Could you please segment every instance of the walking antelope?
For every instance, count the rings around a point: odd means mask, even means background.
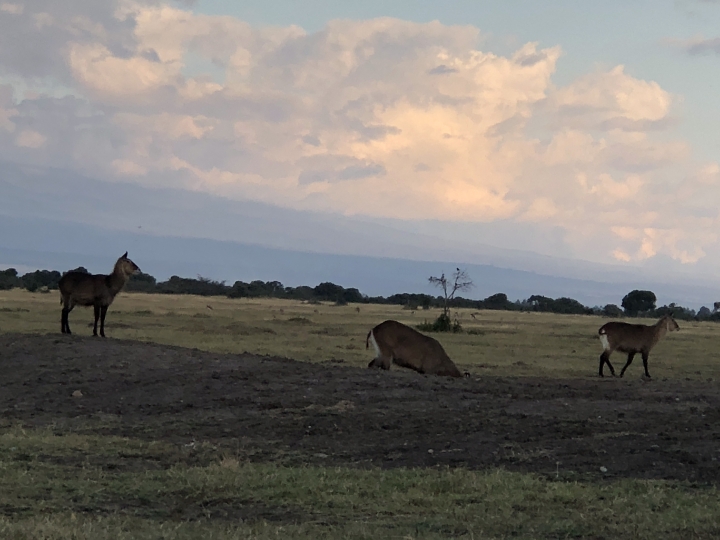
[[[600,328],[598,332],[603,348],[603,352],[600,357],[599,376],[603,376],[603,367],[606,363],[615,377],[615,371],[609,360],[610,355],[616,350],[628,354],[627,361],[620,374],[621,378],[637,353],[641,353],[646,377],[651,378],[648,369],[648,357],[650,352],[659,341],[669,332],[679,330],[679,326],[671,315],[665,315],[656,324],[651,326],[612,321],[607,323]]]

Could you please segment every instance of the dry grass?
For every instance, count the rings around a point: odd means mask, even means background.
[[[335,361],[358,366],[367,365],[373,353],[365,350],[365,339],[369,329],[386,319],[394,319],[413,326],[438,316],[437,310],[411,312],[399,306],[314,304],[274,299],[233,299],[210,297],[121,293],[108,311],[107,336],[231,353],[247,352],[288,357],[312,362]],[[558,377],[596,376],[600,351],[597,330],[606,320],[600,317],[495,311],[457,310],[465,331],[461,334],[435,334],[459,367],[477,374],[485,373]],[[656,378],[720,379],[720,363],[715,361],[715,351],[720,342],[720,327],[717,323],[680,321],[681,331],[670,335],[652,352],[649,371]],[[43,294],[14,290],[0,292],[0,332],[59,333],[60,306],[57,293]],[[92,310],[77,307],[70,315],[71,328],[78,334],[91,334]],[[639,377],[643,371],[639,358],[626,376]],[[618,370],[624,363],[623,355],[616,353],[611,359]],[[639,320],[649,325],[653,320]]]
[[[121,438],[70,434],[58,437],[49,430],[24,430],[13,428],[0,435],[0,537],[23,539],[121,539],[346,538],[351,539],[400,538],[419,539],[450,538],[611,538],[615,539],[716,538],[720,531],[720,502],[716,488],[699,489],[671,482],[626,480],[604,483],[568,482],[500,470],[485,472],[460,469],[421,469],[365,470],[345,468],[291,467],[246,462],[205,449],[200,459],[172,445]]]

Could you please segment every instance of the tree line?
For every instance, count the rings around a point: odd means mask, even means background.
[[[314,302],[327,301],[342,305],[349,303],[385,304],[400,305],[411,310],[427,310],[432,308],[451,309],[459,308],[546,312],[565,314],[584,314],[611,317],[636,316],[658,317],[671,313],[676,319],[720,321],[720,302],[714,302],[712,310],[704,306],[697,311],[674,304],[657,307],[655,294],[650,291],[633,290],[623,298],[620,306],[613,304],[589,307],[569,297],[552,298],[540,295],[533,295],[526,299],[511,301],[505,293],[498,293],[481,300],[468,299],[461,296],[437,296],[421,293],[398,293],[387,297],[363,295],[357,288],[348,288],[329,282],[321,283],[314,287],[307,286],[289,287],[278,281],[265,281],[257,280],[249,282],[237,281],[232,285],[200,276],[196,278],[171,277],[167,280],[158,282],[151,274],[139,273],[131,277],[124,289],[131,292],[166,294],[188,294],[204,296],[223,296],[231,298],[277,298]],[[0,290],[22,288],[32,292],[47,292],[57,289],[61,273],[57,271],[39,270],[21,275],[13,268],[0,271]],[[86,268],[81,267],[74,270],[87,272]]]

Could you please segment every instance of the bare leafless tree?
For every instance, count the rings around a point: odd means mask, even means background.
[[[470,278],[466,271],[456,268],[456,271],[451,275],[449,281],[443,272],[440,277],[431,276],[428,281],[433,285],[442,289],[443,293],[443,316],[449,318],[450,303],[454,298],[456,293],[462,291],[466,291],[472,288],[474,284]]]

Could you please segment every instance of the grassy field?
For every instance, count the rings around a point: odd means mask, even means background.
[[[104,435],[101,422],[95,432],[55,426],[30,428],[0,419],[0,539],[83,539],[388,538],[407,539],[464,538],[481,539],[528,538],[661,539],[717,538],[720,534],[720,494],[715,486],[687,482],[628,479],[579,481],[558,475],[523,474],[499,469],[479,471],[445,467],[383,470],[374,468],[291,466],[281,462],[252,463],[209,443],[189,446]],[[214,352],[268,354],[316,362],[337,362],[364,367],[373,355],[365,349],[365,337],[371,326],[390,318],[414,325],[437,316],[437,311],[409,311],[396,306],[308,304],[288,301],[121,294],[108,312],[106,334],[111,337],[196,348]],[[596,378],[600,348],[596,331],[605,320],[598,317],[462,310],[458,313],[466,332],[454,335],[436,335],[457,364],[475,375],[540,376],[549,380],[573,377]],[[720,325],[680,321],[681,331],[668,336],[650,356],[650,370],[655,380],[706,380],[720,377],[715,352],[720,341]],[[0,293],[0,333],[59,333],[60,307],[58,293],[42,294],[16,290]],[[77,308],[70,315],[70,326],[76,334],[91,335],[92,310]],[[629,378],[639,378],[643,370],[639,358],[627,373]],[[624,362],[619,354],[613,358],[617,370]]]
[[[14,427],[0,435],[0,508],[21,508],[11,517],[0,517],[0,537],[4,539],[179,539],[293,538],[422,539],[445,538],[556,538],[659,539],[716,538],[719,531],[720,501],[716,488],[700,489],[666,482],[624,481],[595,484],[563,481],[500,470],[481,472],[451,469],[360,470],[345,468],[296,467],[243,463],[230,456],[215,456],[212,448],[194,449],[193,461],[203,464],[188,465],[191,451],[160,443],[145,443],[126,439],[74,435],[56,436],[49,430],[24,431]],[[116,461],[123,456],[125,468],[112,470],[104,464]],[[255,503],[253,515],[242,512],[249,500]],[[166,468],[157,468],[158,463],[172,464]]]
[[[311,362],[338,361],[357,366],[367,365],[374,355],[365,349],[365,338],[370,328],[386,319],[394,319],[413,326],[437,318],[438,310],[410,311],[399,306],[314,304],[271,299],[235,299],[172,295],[153,295],[121,293],[109,310],[106,322],[108,336],[230,353],[246,352],[282,356]],[[552,377],[596,376],[601,349],[596,331],[607,320],[594,316],[565,315],[460,309],[457,313],[465,329],[464,333],[435,335],[459,367],[477,374],[534,375]],[[681,331],[669,335],[652,353],[649,364],[654,378],[720,379],[720,363],[715,361],[715,352],[720,343],[720,327],[717,323],[680,321]],[[0,332],[59,333],[60,307],[58,292],[44,294],[14,290],[0,292]],[[77,307],[70,315],[71,330],[80,335],[91,335],[92,309]],[[636,377],[642,374],[642,362],[638,357],[626,376]],[[617,352],[611,359],[618,370],[624,364],[623,355]],[[654,320],[638,320],[651,325]]]

